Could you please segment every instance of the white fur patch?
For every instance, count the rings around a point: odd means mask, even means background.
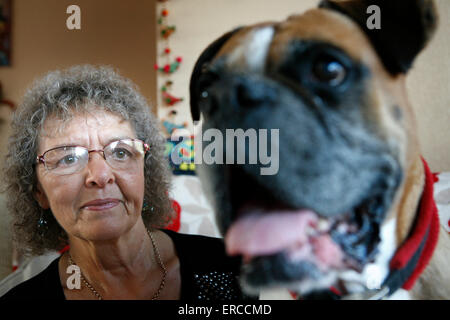
[[[397,219],[393,218],[382,225],[380,235],[381,240],[379,246],[379,253],[374,262],[366,265],[361,274],[354,271],[347,271],[339,273],[338,277],[344,281],[347,290],[353,293],[361,292],[370,289],[380,289],[383,282],[389,273],[389,263],[397,248],[396,236],[395,233]]]
[[[397,248],[396,233],[395,234],[396,226],[396,220],[397,219],[393,218],[383,224],[380,234],[381,241],[379,245],[379,251],[380,253],[375,260],[375,262],[367,265],[364,270],[363,273],[366,283],[369,289],[377,289],[381,287],[382,283],[385,279],[389,273],[389,263],[395,252]]]
[[[230,55],[227,62],[231,66],[235,64],[239,64],[239,62],[244,61],[250,70],[247,71],[258,72],[262,72],[264,69],[266,59],[274,33],[274,27],[264,27],[251,31],[242,41],[242,45],[238,46]]]

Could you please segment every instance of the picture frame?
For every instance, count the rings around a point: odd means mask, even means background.
[[[0,66],[11,66],[11,29],[12,7],[12,0],[0,0]]]

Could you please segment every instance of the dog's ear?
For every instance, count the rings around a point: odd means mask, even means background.
[[[202,52],[195,65],[193,70],[190,81],[190,102],[191,114],[194,121],[200,120],[200,112],[198,104],[198,98],[196,90],[197,86],[197,80],[201,73],[204,65],[213,59],[218,52],[227,40],[234,34],[242,28],[240,27],[226,33],[212,43]]]
[[[433,0],[322,0],[318,7],[331,9],[343,13],[356,21],[369,37],[373,45],[388,71],[393,74],[406,73],[411,67],[414,60],[417,55],[426,45],[433,35],[438,22],[438,18],[436,8]],[[368,23],[369,19],[374,14],[379,14],[380,24],[374,28],[369,29]]]

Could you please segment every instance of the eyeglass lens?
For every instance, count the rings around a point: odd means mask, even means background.
[[[58,175],[64,175],[74,173],[84,168],[87,164],[89,160],[89,153],[93,152],[96,150],[90,151],[84,147],[76,146],[66,146],[47,151],[43,156],[46,169]],[[133,170],[138,166],[140,158],[141,160],[145,153],[144,143],[142,141],[129,139],[114,141],[105,147],[103,151],[104,157],[111,168],[121,170]]]

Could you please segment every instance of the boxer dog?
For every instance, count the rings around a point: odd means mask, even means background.
[[[227,129],[279,129],[279,142],[270,148],[279,148],[279,171],[272,175],[260,175],[260,165],[240,164],[216,164],[199,166],[198,172],[215,210],[218,226],[224,236],[228,254],[242,256],[242,285],[251,294],[263,288],[282,286],[296,293],[299,298],[335,298],[354,299],[413,298],[450,299],[450,246],[448,233],[441,231],[433,198],[433,177],[420,153],[414,116],[406,94],[405,77],[415,58],[431,39],[437,24],[437,15],[433,0],[321,1],[319,7],[281,22],[268,22],[239,28],[225,34],[210,45],[200,56],[194,68],[190,84],[191,110],[194,121],[203,116],[203,129],[216,128],[223,132]],[[368,20],[374,3],[381,19],[379,28],[368,28]]]

